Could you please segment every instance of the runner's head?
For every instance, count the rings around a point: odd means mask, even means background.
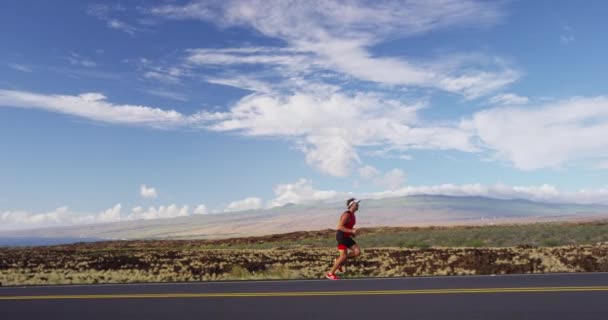
[[[348,209],[354,212],[354,211],[358,210],[359,206],[359,204],[360,200],[353,198],[351,198],[347,200],[346,204]]]

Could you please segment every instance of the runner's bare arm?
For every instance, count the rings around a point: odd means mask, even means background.
[[[347,213],[343,213],[340,218],[337,228],[337,230],[343,231],[344,232],[355,233],[356,231],[356,229],[355,228],[351,229],[344,226],[346,225],[348,219],[348,215]]]

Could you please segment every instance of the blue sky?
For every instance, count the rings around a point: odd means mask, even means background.
[[[157,1],[71,1],[51,2],[7,1],[0,3],[0,151],[0,229],[168,217],[263,208],[320,200],[343,200],[346,196],[381,197],[415,194],[475,195],[555,202],[606,203],[608,170],[608,74],[605,12],[608,6],[604,1],[441,1]]]

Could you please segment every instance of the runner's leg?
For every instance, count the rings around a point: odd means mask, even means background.
[[[360,256],[361,252],[361,251],[358,245],[356,244],[355,244],[350,247],[351,250],[348,254],[348,258],[351,258]]]
[[[334,274],[335,272],[340,266],[342,264],[346,261],[347,257],[347,253],[348,249],[339,249],[340,256],[336,259],[332,268],[330,271],[331,274]]]

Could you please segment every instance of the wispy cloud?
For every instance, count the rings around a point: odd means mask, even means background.
[[[239,88],[249,90],[254,92],[269,93],[274,91],[271,84],[254,78],[250,78],[245,76],[236,75],[236,76],[222,78],[220,77],[210,77],[206,79],[207,82],[217,84]]]
[[[572,27],[568,26],[564,26],[562,29],[562,33],[560,36],[560,40],[562,44],[567,45],[575,41],[575,38],[574,33]]]
[[[9,63],[8,66],[13,69],[23,72],[25,72],[29,73],[33,72],[32,68],[26,65],[13,63]]]
[[[575,41],[575,39],[573,35],[565,34],[560,36],[560,41],[564,44],[568,44]]]
[[[70,62],[70,64],[78,66],[86,67],[91,68],[97,66],[95,62],[88,58],[84,57],[83,56],[73,52],[71,52],[67,57],[66,55],[65,59]]]
[[[155,89],[141,89],[140,91],[153,95],[160,97],[166,98],[183,102],[188,101],[188,97],[184,94],[180,94],[180,93],[170,91],[163,89],[157,88],[153,88]]]
[[[385,173],[384,175],[374,179],[374,184],[381,187],[386,190],[395,190],[400,188],[404,186],[405,182],[405,174],[402,170],[395,168]]]
[[[512,93],[504,93],[506,94],[501,94],[494,96],[489,99],[490,104],[509,105],[516,105],[527,104],[529,101],[528,97],[522,96],[517,95]]]
[[[280,48],[253,47],[249,48],[196,49],[187,52],[187,62],[197,65],[221,65],[235,67],[245,64],[266,65],[276,69],[278,77],[288,70],[290,79],[294,73],[310,75],[311,71],[324,70],[341,73],[362,81],[371,81],[380,84],[427,87],[458,93],[470,98],[475,98],[501,88],[516,80],[520,76],[518,71],[503,63],[495,63],[489,68],[476,64],[471,59],[466,66],[444,67],[456,64],[443,61],[418,62],[404,57],[379,57],[372,54],[368,48],[397,34],[401,37],[417,35],[450,27],[492,25],[501,19],[502,14],[498,3],[467,1],[429,1],[387,2],[377,5],[357,1],[345,3],[336,1],[311,2],[263,1],[226,1],[221,3],[194,2],[184,5],[166,5],[149,9],[148,13],[168,19],[199,19],[216,23],[222,26],[250,26],[267,36],[284,40],[288,45]]]
[[[88,6],[86,13],[98,19],[105,22],[107,27],[113,29],[121,31],[126,33],[133,36],[138,29],[132,25],[116,18],[112,16],[113,12],[121,12],[126,10],[125,8],[119,5],[117,6],[111,6],[103,4],[96,4]]]
[[[39,94],[25,91],[5,90],[0,90],[0,106],[8,107],[29,108],[35,108],[44,110],[72,115],[98,121],[120,124],[143,125],[159,128],[177,127],[187,125],[197,122],[197,115],[186,116],[174,110],[165,110],[146,106],[128,105],[117,105],[106,101],[106,97],[100,93],[84,93],[76,96],[64,95],[53,95]]]
[[[176,67],[149,67],[148,70],[144,73],[144,77],[148,79],[152,79],[161,81],[166,83],[175,84],[181,83],[181,78],[185,75],[185,71],[183,69]]]
[[[108,20],[107,21],[107,26],[110,28],[122,31],[131,35],[134,35],[137,30],[136,28],[124,22],[117,19],[110,19]]]
[[[125,75],[124,73],[109,71],[100,70],[100,68],[69,67],[51,66],[44,68],[51,72],[65,76],[79,79],[82,78],[88,78],[106,80],[121,81],[125,81]]]
[[[212,49],[194,49],[186,50],[187,57],[186,58],[187,62],[197,65],[235,65],[258,64],[287,65],[290,66],[300,65],[304,63],[309,63],[311,56],[303,51],[299,52],[293,49],[275,48],[254,47],[252,48],[234,48]]]
[[[225,25],[249,24],[269,35],[299,36],[304,37],[321,30],[331,34],[352,37],[367,35],[371,32],[390,34],[397,32],[406,35],[415,35],[443,28],[465,25],[485,25],[494,24],[502,18],[501,4],[478,1],[457,1],[453,0],[431,1],[418,0],[405,2],[395,1],[384,1],[375,5],[362,1],[320,1],[312,3],[305,1],[283,1],[277,0],[259,1],[223,1],[219,3],[212,3],[205,1],[193,1],[184,5],[169,4],[152,8],[147,12],[169,19],[194,19],[209,20]],[[268,19],[260,19],[265,13]]]
[[[223,66],[242,78],[256,79],[261,84],[264,77],[272,79],[275,87],[291,89],[290,91],[301,89],[302,83],[295,82],[294,77],[308,82],[324,82],[317,75],[322,74],[341,74],[359,81],[370,81],[382,85],[425,87],[461,94],[470,99],[476,98],[499,89],[519,79],[520,73],[502,60],[483,56],[480,60],[493,61],[493,70],[484,70],[484,64],[479,64],[479,53],[476,59],[463,60],[461,55],[422,62],[409,62],[403,58],[375,58],[367,51],[364,43],[336,39],[328,42],[314,43],[296,48],[245,48],[241,52],[234,49],[199,49],[187,51],[185,61],[190,66]],[[240,67],[244,65],[256,65],[255,71],[245,74]],[[228,84],[233,86],[236,82]]]

